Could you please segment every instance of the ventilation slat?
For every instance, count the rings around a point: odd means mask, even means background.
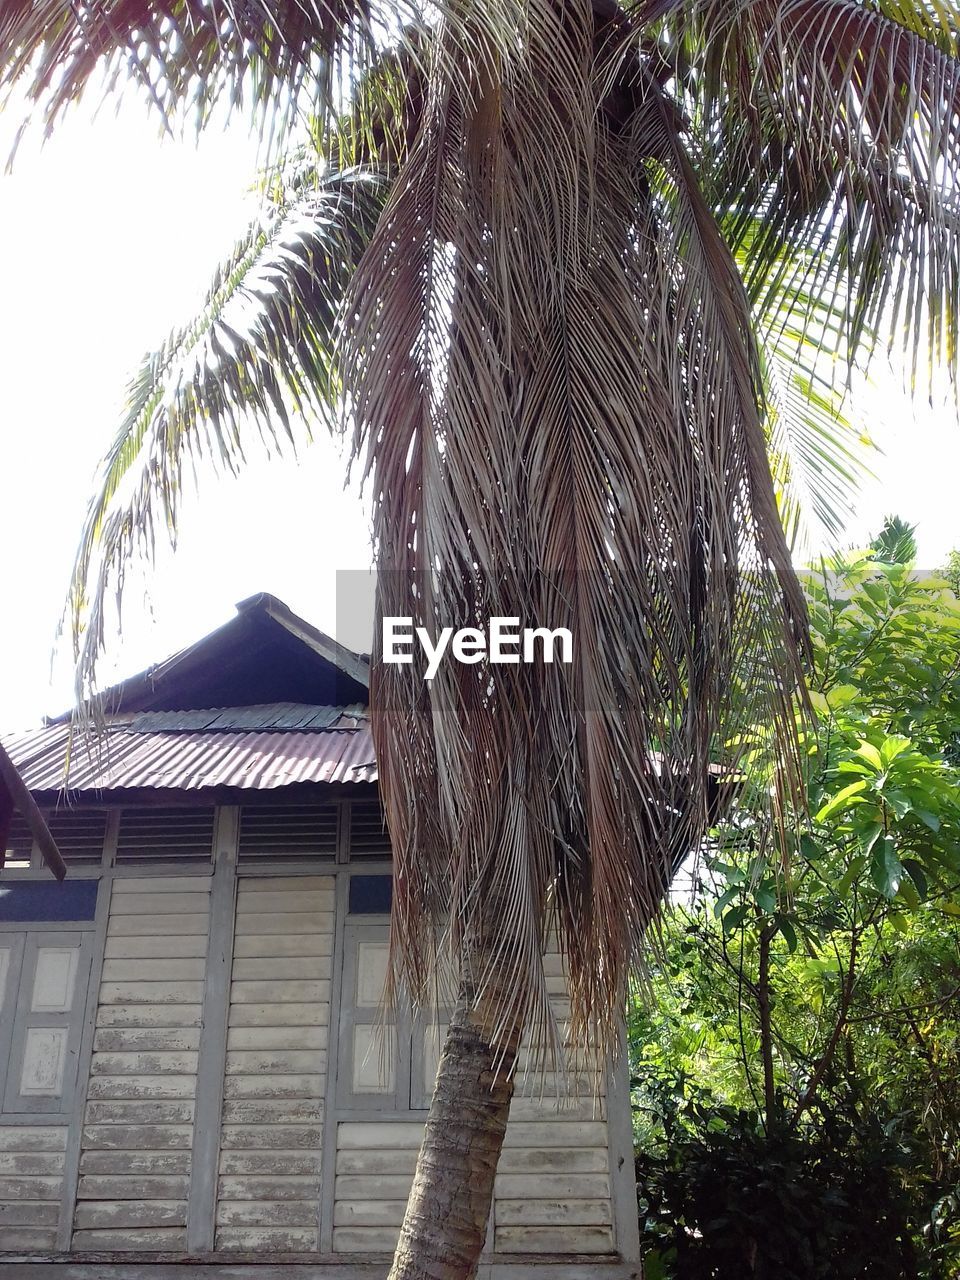
[[[268,859],[309,860],[333,860],[336,856],[338,832],[338,806],[334,804],[266,806],[245,805],[240,808],[239,861],[246,862]]]
[[[25,819],[16,812],[11,821],[5,852],[5,863],[6,867],[21,866],[28,866],[31,858],[33,843],[32,833]]]
[[[381,803],[377,800],[352,801],[351,807],[349,848],[351,860],[389,857],[392,851]]]
[[[76,809],[55,811],[47,815],[48,827],[67,865],[99,865],[102,860],[106,830],[107,814],[104,810],[76,808]]]
[[[214,807],[199,808],[128,808],[123,810],[120,817],[116,861],[119,866],[154,863],[209,862],[212,856],[214,817]]]

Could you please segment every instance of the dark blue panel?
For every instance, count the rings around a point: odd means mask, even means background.
[[[58,921],[92,921],[95,917],[98,883],[95,879],[68,880],[58,883],[52,880],[46,881],[0,881],[0,921],[24,923]]]
[[[349,913],[354,914],[389,914],[391,909],[393,881],[391,874],[383,875],[351,875],[349,886]]]

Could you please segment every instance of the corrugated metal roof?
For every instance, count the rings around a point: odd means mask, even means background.
[[[194,791],[217,787],[270,790],[297,783],[371,783],[377,778],[371,731],[363,707],[353,706],[345,708],[313,708],[317,727],[245,728],[236,712],[259,712],[261,720],[267,717],[268,708],[218,709],[206,712],[144,713],[107,722],[106,732],[98,738],[75,733],[71,744],[69,725],[56,724],[8,739],[5,745],[31,792],[57,791],[65,786],[78,791],[144,788]],[[291,704],[281,704],[274,714],[284,723],[306,714],[303,707],[296,713],[288,711]],[[207,716],[221,722],[215,728],[198,723]],[[170,717],[170,724],[149,723]]]
[[[325,730],[337,728],[356,728],[368,721],[367,708],[362,704],[340,707],[287,702],[238,707],[197,710],[157,711],[132,713],[128,716],[118,715],[111,718],[111,726],[125,727],[134,732],[164,731],[169,732],[206,729],[213,731],[258,730]]]

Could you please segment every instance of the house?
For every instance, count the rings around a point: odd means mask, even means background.
[[[367,707],[367,664],[265,594],[239,605],[236,618],[199,642],[109,693],[105,735],[94,744],[72,740],[68,717],[5,743],[46,821],[69,871],[60,885],[44,870],[34,832],[14,821],[0,887],[0,1253],[9,1276],[182,1280],[272,1275],[373,1280],[386,1275],[410,1185],[437,1062],[438,1029],[398,1014],[383,1044],[378,1029],[392,884],[390,848],[380,809]],[[555,1100],[537,1080],[517,1091],[501,1163],[482,1277],[555,1280],[640,1275],[628,1088],[620,1067],[608,1074],[599,1104],[591,1081]],[[559,953],[546,958],[561,1018],[564,999],[563,967]],[[69,790],[61,789],[69,749]]]

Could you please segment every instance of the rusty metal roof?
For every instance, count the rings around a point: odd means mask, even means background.
[[[211,788],[271,790],[298,783],[372,783],[377,777],[372,738],[366,708],[357,704],[340,708],[285,704],[175,712],[151,712],[108,718],[105,732],[96,737],[71,731],[68,724],[57,723],[6,739],[4,743],[30,792],[55,792],[65,787],[78,792],[140,788],[196,791]]]

